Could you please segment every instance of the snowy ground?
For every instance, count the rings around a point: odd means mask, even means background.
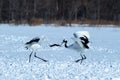
[[[120,28],[115,28],[107,26],[107,28],[103,27],[98,28],[94,26],[95,27],[88,27],[88,25],[72,25],[76,27],[54,27],[54,25],[43,25],[34,27],[30,27],[27,25],[23,25],[17,26],[13,25],[1,24],[0,27],[0,79],[3,80],[120,80],[120,45],[119,47],[120,41]],[[73,33],[80,30],[85,30],[89,31],[91,36],[90,41],[91,41],[90,48],[90,49],[86,51],[86,54],[87,58],[82,64],[78,63],[76,63],[73,61],[79,58],[79,53],[76,52],[71,50],[66,49],[63,47],[59,48],[55,47],[56,48],[50,48],[46,45],[56,43],[61,43],[62,39],[67,38],[65,39],[69,40],[69,45],[72,41]],[[41,61],[37,59],[32,56],[32,60],[30,64],[28,61],[28,57],[30,53],[30,51],[26,50],[24,47],[24,43],[37,36],[44,36],[46,37],[45,41],[41,43],[42,47],[38,52],[37,55],[45,59],[49,60],[50,61],[46,63]]]

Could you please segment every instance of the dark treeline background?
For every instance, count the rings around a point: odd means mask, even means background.
[[[119,22],[120,20],[120,0],[0,0],[0,23],[8,23],[12,22],[19,23],[28,23],[37,20],[41,19],[44,22],[42,23],[47,23],[49,21],[58,21],[56,20],[66,21],[70,22],[74,20],[79,21],[89,20],[96,21],[102,21],[100,20],[108,21],[112,21]]]

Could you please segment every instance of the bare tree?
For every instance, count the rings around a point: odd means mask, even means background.
[[[0,23],[2,20],[1,16],[2,18],[1,12],[2,14],[2,10],[3,0],[0,0]]]

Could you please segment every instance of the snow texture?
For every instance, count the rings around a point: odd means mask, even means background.
[[[74,24],[73,27],[66,27],[58,26],[60,27],[55,27],[55,25],[43,25],[30,27],[27,25],[20,25],[18,26],[5,24],[1,24],[0,27],[0,79],[3,80],[120,80],[120,32],[120,28],[114,28],[110,26],[105,27],[101,27],[85,25],[80,25]],[[85,54],[87,58],[82,64],[73,62],[80,58],[80,54],[78,52],[62,47],[57,47],[51,48],[47,45],[54,43],[61,43],[63,39],[67,39],[68,40],[68,44],[72,43],[73,41],[71,38],[73,37],[73,33],[77,31],[88,31],[90,34],[90,49],[86,50]],[[43,41],[39,44],[43,47],[38,50],[37,55],[38,56],[45,59],[49,60],[49,62],[44,62],[32,56],[31,62],[29,63],[28,61],[29,55],[31,51],[25,49],[25,43],[35,37],[42,37],[44,36],[45,37]]]

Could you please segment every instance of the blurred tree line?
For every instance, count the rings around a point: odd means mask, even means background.
[[[12,22],[23,23],[28,23],[35,20],[42,19],[44,23],[46,23],[51,20],[56,21],[56,20],[67,21],[72,22],[70,21],[77,20],[75,21],[79,20],[83,21],[85,20],[102,21],[100,20],[110,21],[114,21],[119,22],[120,20],[120,0],[0,0],[0,23],[8,23]]]

